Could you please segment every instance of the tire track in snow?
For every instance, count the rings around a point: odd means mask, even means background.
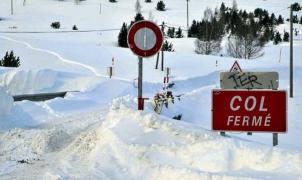
[[[87,69],[97,76],[103,76],[97,72],[96,69],[91,66],[81,63],[77,62],[67,59],[64,58],[59,54],[55,52],[48,50],[34,47],[30,44],[26,42],[17,40],[9,37],[4,36],[0,36],[0,38],[13,42],[18,43],[24,45],[30,49],[36,51],[47,53],[56,57],[60,60],[65,63],[71,64],[83,67],[83,68]]]

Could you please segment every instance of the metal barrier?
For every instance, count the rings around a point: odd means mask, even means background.
[[[67,91],[65,92],[48,93],[31,94],[17,95],[13,96],[14,101],[21,101],[25,100],[34,101],[44,101],[52,99],[59,97],[65,98],[64,97],[66,96],[67,92]]]

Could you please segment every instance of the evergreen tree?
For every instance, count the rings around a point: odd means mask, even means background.
[[[137,14],[140,13],[141,13],[142,5],[141,7],[140,0],[137,0],[135,4],[135,10]]]
[[[144,20],[144,18],[141,13],[137,13],[134,19],[136,23],[138,21]]]
[[[9,54],[8,52],[8,50],[5,55],[1,61],[0,60],[0,65],[6,67],[19,67],[20,65],[20,58],[15,56],[13,51],[12,50]]]
[[[289,42],[289,33],[288,32],[284,32],[283,39],[284,42]]]
[[[274,39],[273,35],[274,36],[273,28],[269,27],[265,27],[264,31],[261,35],[260,37],[260,41],[263,45],[269,41]]]
[[[271,39],[269,40],[274,41],[275,37],[275,35],[274,30],[270,31],[272,32]]]
[[[235,34],[237,30],[238,32],[239,28],[239,27],[242,23],[242,21],[240,17],[237,12],[238,11],[233,11],[231,14],[230,20],[230,24],[228,25],[231,27],[227,28],[231,30],[231,34]]]
[[[298,4],[297,2],[293,4],[292,7],[293,11],[300,11],[302,9],[299,3]]]
[[[264,9],[264,14],[261,20],[260,19],[260,24],[263,26],[268,26],[272,27],[272,24],[270,22],[270,18],[268,12],[265,10]]]
[[[246,11],[244,9],[244,11],[240,13],[240,15],[244,22],[245,21],[248,19],[248,15]]]
[[[272,13],[270,19],[270,24],[273,25],[277,25],[277,21],[276,17],[274,13]]]
[[[160,11],[165,11],[165,5],[163,1],[161,0],[157,3],[156,9]]]
[[[295,28],[294,30],[295,36],[298,36],[299,32],[300,31]]]
[[[224,3],[223,1],[220,7],[220,11],[222,12],[226,12],[227,9]]]
[[[300,18],[300,24],[302,24],[302,15]]]
[[[58,22],[53,22],[51,23],[51,27],[55,29],[59,29],[60,27],[60,22],[56,21]]]
[[[192,24],[188,31],[188,37],[196,37],[198,32],[198,30],[197,21],[195,20],[193,20]]]
[[[185,36],[183,36],[181,28],[179,27],[177,31],[176,32],[176,38],[183,38]]]
[[[114,3],[118,1],[115,0],[109,0],[109,2]]]
[[[72,30],[78,30],[77,26],[75,24],[72,28]]]
[[[130,30],[130,28],[134,23],[139,21],[144,20],[144,18],[141,13],[137,13],[135,17],[134,16],[134,21],[131,21],[129,28]]]
[[[174,38],[175,36],[175,28],[173,27],[170,28],[169,26],[167,33],[167,36],[171,38]]]
[[[170,43],[166,40],[165,40],[162,47],[163,51],[165,51],[174,52],[173,45],[174,44]]]
[[[123,47],[128,47],[127,39],[128,31],[135,22],[142,20],[144,20],[144,18],[141,13],[137,13],[135,17],[134,16],[134,21],[131,21],[130,25],[131,26],[127,27],[127,24],[124,22],[119,33],[118,38],[118,46]]]
[[[274,44],[276,45],[280,43],[281,41],[282,43],[282,39],[281,36],[279,32],[276,32],[274,38]]]
[[[128,33],[127,24],[125,23],[124,22],[118,36],[118,45],[121,47],[128,47],[127,38]]]
[[[231,29],[229,29],[230,27],[231,17],[231,13],[227,11],[225,14],[225,18],[224,23],[225,21],[224,25],[225,23],[226,29],[227,31]]]
[[[255,18],[256,17],[258,17],[259,18],[263,16],[263,10],[260,8],[256,8],[254,11]]]
[[[299,23],[299,20],[297,15],[294,15],[293,18],[293,23]]]
[[[277,21],[278,26],[280,24],[284,24],[284,20],[280,14]]]
[[[219,20],[224,26],[226,22],[226,11],[227,11],[226,7],[224,3],[222,3],[219,10]]]
[[[146,3],[151,3],[153,1],[149,0],[145,0]]]

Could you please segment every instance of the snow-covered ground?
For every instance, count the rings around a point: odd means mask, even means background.
[[[26,0],[26,5],[20,0],[14,0],[14,15],[10,15],[10,0],[0,0],[0,56],[12,49],[21,60],[21,66],[17,68],[0,68],[0,179],[302,179],[302,146],[300,138],[302,134],[302,126],[299,119],[302,106],[302,64],[301,60],[302,42],[302,25],[294,25],[301,33],[295,37],[294,50],[294,98],[288,98],[288,133],[279,135],[279,145],[272,148],[272,134],[258,133],[248,136],[244,133],[228,133],[228,137],[222,137],[216,132],[211,132],[211,90],[219,88],[219,72],[228,71],[236,59],[227,57],[198,55],[194,53],[194,38],[171,39],[175,52],[165,52],[165,66],[171,68],[172,79],[175,84],[173,94],[184,94],[168,109],[164,109],[161,115],[154,114],[150,101],[146,101],[146,109],[142,112],[137,111],[136,97],[137,91],[133,83],[137,76],[137,57],[127,49],[116,47],[118,32],[123,22],[129,23],[135,15],[134,6],[136,0],[121,0],[117,3],[110,3],[104,0],[87,0],[76,6],[72,0],[59,1],[53,0]],[[241,67],[247,71],[278,71],[280,80],[280,89],[288,90],[289,43],[277,45],[270,43],[265,46],[265,56],[254,60],[239,60]],[[151,11],[158,24],[164,21],[171,26],[186,27],[186,0],[165,0],[168,11],[160,12],[155,10],[156,0],[149,4],[141,0],[143,14],[147,19]],[[152,98],[156,92],[161,91],[164,72],[154,69],[156,57],[144,59],[144,97]],[[250,10],[260,7],[287,17],[289,13],[286,8],[295,0],[237,0],[239,8]],[[35,102],[25,101],[12,103],[11,95],[52,92],[70,91],[65,98],[58,98],[43,102]],[[190,0],[190,19],[201,19],[204,9],[208,6],[212,8],[219,7],[222,1]],[[80,30],[105,30],[107,31],[72,33],[3,33],[25,31],[56,31],[49,27],[52,21],[61,21],[62,30],[70,30],[75,23]],[[107,69],[112,63],[114,57],[114,76],[110,79],[107,74]],[[181,121],[170,119],[177,114],[183,114]],[[288,29],[288,24],[277,27],[282,32]],[[231,6],[233,0],[225,0],[226,5]]]

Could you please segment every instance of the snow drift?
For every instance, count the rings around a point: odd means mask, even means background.
[[[10,113],[13,106],[14,101],[11,95],[8,94],[3,87],[0,86],[0,119],[1,121],[1,116],[2,116],[6,115]]]
[[[66,72],[62,72],[54,70],[47,69],[35,70],[22,70],[16,69],[18,70],[3,71],[5,72],[0,74],[1,82],[0,80],[0,85],[6,87],[11,94],[16,95],[22,94],[43,93],[51,92],[72,91],[83,91],[94,85],[96,83],[101,81],[101,78]]]
[[[39,179],[44,178],[49,179],[53,177],[67,179],[82,179],[86,178],[95,179],[223,179],[288,179],[302,176],[302,157],[301,153],[274,148],[237,139],[221,137],[216,133],[211,132],[200,127],[182,122],[170,120],[149,112],[139,112],[132,109],[135,104],[133,98],[128,96],[123,98],[119,98],[114,101],[106,116],[97,116],[105,111],[93,111],[89,113],[66,118],[58,124],[44,129],[15,129],[5,133],[1,138],[0,153],[10,160],[11,164],[0,164],[0,166],[8,168],[15,173],[14,178],[30,178]],[[32,168],[28,168],[17,163],[23,160],[27,160]],[[44,164],[43,171],[38,171],[34,169]],[[2,173],[2,177],[11,177]],[[42,162],[47,158],[47,164]]]

